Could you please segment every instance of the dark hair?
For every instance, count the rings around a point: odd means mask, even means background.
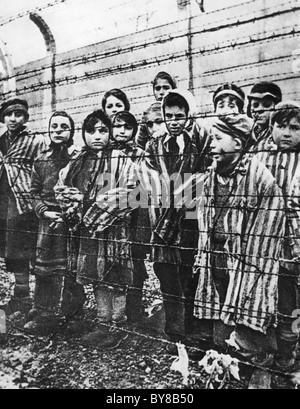
[[[136,137],[138,130],[138,124],[136,119],[134,115],[133,116],[130,112],[124,111],[117,113],[113,118],[112,122],[112,126],[113,128],[117,120],[122,120],[127,124],[133,127],[133,135],[131,139],[133,139]]]
[[[215,109],[216,111],[218,101],[224,96],[232,96],[236,100],[240,113],[242,113],[244,109],[245,101],[245,94],[243,90],[239,87],[236,85],[232,83],[225,83],[214,92],[213,99]]]
[[[97,110],[87,116],[84,121],[82,127],[82,137],[85,143],[86,143],[85,132],[91,133],[95,130],[95,125],[100,121],[105,125],[107,126],[111,135],[111,122],[110,120],[102,110]]]
[[[276,122],[280,125],[287,121],[289,122],[291,119],[295,118],[299,118],[299,122],[300,120],[300,106],[297,104],[292,102],[290,103],[282,103],[278,105],[277,104],[276,110],[273,114],[271,120],[273,126]]]
[[[158,80],[162,79],[163,80],[167,80],[171,86],[173,90],[177,88],[177,84],[175,79],[169,74],[166,72],[162,71],[157,74],[153,82],[153,87],[154,89],[157,84]]]
[[[187,115],[189,114],[190,108],[188,103],[184,97],[179,94],[175,93],[169,93],[165,98],[164,100],[163,109],[165,112],[165,108],[168,107],[172,107],[177,106],[181,109],[185,109]]]
[[[67,147],[71,147],[74,143],[75,128],[75,124],[73,118],[68,114],[64,111],[55,111],[50,118],[49,123],[48,130],[49,136],[51,139],[50,125],[53,118],[58,117],[64,117],[68,119],[70,123],[71,128],[70,133],[70,137],[68,141],[65,145],[67,145]]]
[[[125,107],[125,111],[130,111],[131,105],[130,107],[130,102],[127,96],[122,90],[118,89],[113,89],[109,91],[105,93],[105,94],[102,101],[102,105],[103,111],[105,111],[108,98],[111,96],[113,96],[118,99],[122,101]]]

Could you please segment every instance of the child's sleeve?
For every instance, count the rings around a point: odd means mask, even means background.
[[[30,191],[33,199],[34,207],[36,213],[39,218],[42,218],[44,213],[49,209],[43,200],[42,201],[43,181],[39,172],[39,160],[36,160],[33,167],[31,179],[31,187]]]

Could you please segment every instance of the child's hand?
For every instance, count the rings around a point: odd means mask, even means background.
[[[47,211],[43,213],[44,218],[45,218],[56,223],[62,223],[63,221],[61,217],[61,213],[55,212]]]

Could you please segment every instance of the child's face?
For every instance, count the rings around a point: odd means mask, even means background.
[[[241,152],[242,146],[241,142],[237,139],[233,138],[229,135],[224,133],[213,127],[212,133],[211,152],[214,159],[218,162],[218,166],[225,167],[231,163],[234,163]]]
[[[107,116],[111,119],[112,119],[115,114],[119,112],[125,111],[125,106],[123,102],[119,99],[113,96],[109,96],[106,102],[105,111]]]
[[[155,86],[154,87],[154,95],[156,100],[158,101],[162,101],[165,96],[172,90],[172,86],[171,85],[166,79],[158,79]]]
[[[240,113],[236,98],[235,98],[231,96],[225,95],[219,99],[217,103],[216,110],[216,114],[220,116],[224,116],[232,114],[238,114]]]
[[[124,120],[117,118],[114,123],[113,128],[113,138],[115,141],[125,143],[133,139],[133,135],[134,130],[133,126],[125,122]]]
[[[187,123],[188,119],[187,114],[184,108],[181,108],[177,106],[170,107],[166,106],[165,109],[165,117],[166,123],[168,130],[173,137],[176,137],[180,135],[184,129]]]
[[[95,124],[93,132],[89,132],[85,131],[85,135],[86,145],[91,149],[95,151],[100,151],[106,148],[109,142],[109,128],[103,123],[100,120]]]
[[[7,114],[4,118],[4,122],[9,132],[10,132],[14,133],[19,131],[19,129],[23,127],[26,122],[26,119],[24,113],[20,111],[14,111],[12,112]]]
[[[154,112],[152,111],[148,113],[146,119],[146,125],[150,135],[152,138],[155,133],[163,131],[164,127],[164,123],[163,121],[162,114],[159,112]]]
[[[59,145],[68,142],[70,138],[71,134],[71,124],[69,119],[65,117],[61,116],[56,116],[51,119],[50,126],[50,138],[52,142]]]
[[[272,112],[275,108],[276,104],[275,103],[271,98],[267,97],[262,99],[253,98],[251,101],[251,112],[253,117],[256,124],[262,128],[268,127],[270,123],[270,119]]]
[[[273,138],[275,142],[280,150],[290,150],[296,148],[300,143],[300,117],[294,117],[289,121],[287,120],[280,124],[276,123],[274,125],[273,134]]]

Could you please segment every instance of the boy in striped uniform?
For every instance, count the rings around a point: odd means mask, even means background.
[[[16,283],[13,297],[6,309],[6,313],[10,315],[20,311],[28,312],[31,308],[31,303],[29,297],[29,280],[30,262],[35,258],[35,245],[37,229],[37,219],[33,210],[33,201],[30,193],[31,177],[33,164],[44,143],[43,138],[29,133],[25,125],[29,119],[28,104],[24,99],[14,98],[3,103],[0,112],[0,121],[6,125],[7,131],[0,138],[0,255],[5,258],[7,270],[14,274]]]
[[[231,334],[242,355],[255,364],[266,365],[272,362],[272,354],[276,349],[276,342],[274,330],[277,322],[277,291],[280,253],[283,234],[284,212],[284,204],[281,192],[269,170],[257,159],[246,153],[251,142],[252,122],[244,115],[223,117],[216,121],[213,127],[211,152],[214,157],[214,163],[204,176],[203,194],[199,199],[199,240],[194,272],[200,274],[195,300],[195,316],[214,336],[214,342],[225,347],[225,341]]]
[[[289,200],[297,200],[290,193],[293,179],[299,174],[300,158],[300,105],[295,102],[282,103],[277,106],[276,111],[273,115],[271,121],[273,129],[272,136],[266,145],[266,151],[257,154],[257,158],[267,166],[275,178],[277,183],[282,190],[285,201],[285,208],[288,208]],[[276,358],[276,366],[283,371],[288,371],[292,369],[295,363],[296,357],[296,350],[298,342],[298,334],[293,331],[292,325],[295,320],[292,313],[299,307],[297,297],[297,282],[298,270],[297,265],[293,261],[294,243],[298,236],[297,223],[298,217],[294,218],[295,213],[287,211],[286,237],[283,247],[279,279],[279,324],[277,330],[277,338],[278,350]],[[296,221],[296,228],[294,225]]]

